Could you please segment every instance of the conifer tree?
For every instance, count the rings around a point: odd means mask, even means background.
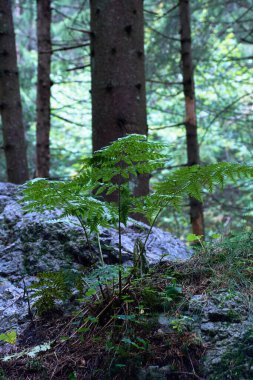
[[[45,178],[49,177],[50,161],[50,106],[51,84],[50,78],[51,56],[51,35],[50,31],[51,27],[51,0],[37,0],[37,29],[38,51],[37,96],[37,117],[36,140],[36,156],[37,160],[36,165],[36,176]]]
[[[25,182],[28,178],[28,167],[26,153],[25,131],[24,130],[20,92],[15,37],[11,5],[11,1],[7,0],[0,0],[0,110],[2,122],[4,149],[6,159],[7,173],[7,177],[8,181],[19,184]]]
[[[186,115],[185,119],[187,154],[187,162],[188,166],[196,165],[200,163],[197,129],[196,106],[195,96],[194,73],[192,54],[191,34],[190,17],[190,0],[180,0],[179,3],[180,25],[181,45],[181,56],[183,80],[183,86],[185,101],[185,111]],[[203,204],[198,200],[191,197],[190,200],[190,214],[193,233],[197,235],[204,235],[204,225]]]
[[[119,138],[131,133],[147,135],[146,100],[144,62],[144,31],[143,0],[124,0],[120,1],[110,0],[106,1],[100,0],[93,0],[90,2],[91,8],[91,61],[92,83],[92,134],[93,152],[98,150]],[[149,190],[149,176],[140,174],[133,182],[134,190],[134,195],[146,195]],[[115,192],[108,197],[112,200],[116,200],[117,196]]]

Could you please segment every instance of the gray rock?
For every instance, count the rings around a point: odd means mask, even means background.
[[[19,326],[27,319],[28,315],[27,304],[24,298],[24,289],[20,286],[13,284],[7,280],[2,278],[0,281],[0,333],[14,329],[18,330]]]
[[[10,198],[9,196],[1,195],[0,196],[0,213],[2,213],[6,205],[10,202]]]
[[[172,373],[171,368],[169,365],[161,367],[157,366],[150,366],[146,368],[142,368],[139,372],[138,376],[138,380],[167,380],[169,375]]]
[[[0,195],[8,196],[12,196],[16,195],[18,191],[18,187],[15,185],[11,183],[8,183],[0,182]]]
[[[14,201],[10,201],[12,202],[7,203],[3,211],[3,218],[5,222],[5,223],[9,224],[14,225],[22,218],[22,214],[23,214],[21,205],[18,203]]]
[[[250,334],[253,329],[252,308],[247,299],[237,292],[232,293],[224,291],[217,293],[212,293],[208,295],[195,295],[189,303],[189,312],[196,313],[195,331],[208,346],[203,362],[206,379],[233,379],[251,379],[252,375],[249,370],[250,358],[253,351],[253,334],[251,339],[245,340],[245,335]],[[243,376],[236,372],[239,367],[244,369],[242,371]],[[241,360],[237,367],[236,360]],[[234,369],[231,363],[235,363]],[[244,355],[240,354],[244,351]]]
[[[154,264],[163,261],[170,260],[174,261],[181,260],[186,260],[190,258],[192,253],[185,245],[182,241],[168,233],[157,228],[154,227],[146,243],[146,255],[150,264]],[[140,222],[130,221],[127,226],[121,226],[122,236],[122,252],[124,261],[131,260],[135,242],[138,237],[141,241],[145,241],[150,227]],[[118,235],[116,230],[112,229],[101,229],[101,244],[105,251],[107,246],[110,246],[109,251],[114,261],[118,256]]]

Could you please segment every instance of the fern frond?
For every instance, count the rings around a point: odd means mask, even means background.
[[[105,184],[109,183],[113,177],[118,176],[118,175],[126,179],[139,174],[150,173],[156,169],[164,167],[165,160],[167,156],[164,152],[166,146],[160,143],[152,142],[148,141],[146,136],[137,134],[134,134],[118,139],[108,146],[94,153],[94,155],[89,162],[93,169],[93,182],[101,182]],[[87,166],[87,159],[85,162]]]
[[[90,195],[92,188],[91,182],[86,179],[86,184],[82,177],[78,177],[73,180],[65,182],[57,181],[51,181],[44,179],[38,179],[28,182],[25,189],[23,191],[23,197],[22,202],[25,202],[24,207],[25,211],[31,211],[44,212],[46,209],[52,211],[56,209],[61,211],[60,217],[63,218],[70,216],[77,217],[82,223],[84,225],[89,228],[91,232],[97,232],[99,226],[108,227],[115,223],[116,217],[116,211],[113,206],[100,201]]]
[[[155,185],[156,193],[162,195],[171,195],[173,194],[182,197],[187,195],[202,201],[202,194],[204,189],[211,193],[216,185],[223,189],[225,180],[228,179],[234,182],[239,178],[253,178],[253,167],[251,166],[224,162],[220,163],[203,166],[196,165],[191,167],[184,167],[176,170],[169,175],[166,180]]]

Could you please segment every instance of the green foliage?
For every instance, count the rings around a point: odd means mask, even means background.
[[[24,196],[21,202],[27,202],[24,206],[25,211],[33,211],[42,212],[46,210],[52,211],[58,209],[61,213],[59,217],[60,218],[71,216],[75,216],[85,228],[89,228],[91,232],[97,232],[98,226],[110,227],[114,222],[114,211],[111,205],[106,204],[91,196],[91,194],[93,187],[89,175],[89,171],[83,171],[80,176],[75,178],[71,181],[51,181],[44,179],[36,179],[28,182],[24,191],[23,192]]]
[[[84,285],[82,277],[80,273],[76,273],[72,271],[66,271],[42,273],[38,275],[39,280],[30,286],[30,289],[34,291],[31,294],[32,298],[35,298],[36,300],[33,305],[37,310],[40,315],[57,309],[57,302],[61,301],[65,302],[71,298],[74,291],[77,291],[80,295],[83,291]]]
[[[181,334],[189,330],[192,322],[194,320],[190,317],[184,315],[177,318],[173,319],[170,320],[170,325],[177,333]]]
[[[14,345],[16,344],[16,341],[17,335],[15,330],[10,330],[12,331],[9,331],[5,333],[0,334],[0,341]]]
[[[132,134],[118,139],[108,146],[96,152],[92,158],[88,161],[94,169],[93,173],[95,181],[102,181],[101,185],[106,184],[110,188],[112,185],[112,178],[119,175],[128,180],[133,176],[137,176],[139,174],[150,173],[155,170],[164,166],[165,153],[163,152],[166,148],[165,144],[149,141],[145,135]]]
[[[165,148],[164,144],[149,142],[144,135],[129,135],[114,142],[101,150],[96,152],[92,158],[84,160],[82,170],[72,181],[48,181],[44,179],[37,179],[29,182],[24,191],[23,201],[27,203],[24,208],[29,211],[34,210],[41,212],[45,210],[53,210],[57,208],[62,210],[61,217],[68,216],[76,216],[87,227],[92,231],[97,231],[98,226],[109,226],[115,223],[118,218],[126,224],[130,212],[140,212],[151,219],[154,214],[169,205],[176,207],[180,205],[185,197],[190,196],[202,201],[204,191],[212,192],[217,184],[223,189],[226,178],[235,182],[240,178],[253,178],[253,166],[225,162],[203,166],[196,165],[191,167],[184,167],[176,170],[167,176],[166,180],[154,185],[154,192],[146,197],[133,198],[130,185],[131,179],[139,174],[149,174],[156,169],[163,167],[166,162],[166,154],[162,152]],[[91,195],[96,188],[96,196],[105,192],[109,194],[115,191],[120,192],[120,208],[117,216],[117,210],[111,204],[102,202]],[[121,179],[115,183],[116,177]]]
[[[153,193],[145,197],[134,197],[131,183],[138,174],[150,174],[156,169],[164,167],[166,162],[165,145],[148,141],[146,136],[134,134],[119,139],[108,146],[94,153],[93,157],[83,160],[83,165],[79,174],[71,181],[48,181],[44,179],[38,179],[30,182],[25,188],[23,202],[27,202],[24,209],[39,211],[61,209],[60,217],[73,216],[77,217],[88,239],[87,231],[99,233],[99,226],[108,227],[117,225],[119,244],[119,264],[122,265],[121,239],[121,232],[120,223],[127,224],[130,212],[140,213],[150,220],[151,225],[145,241],[138,245],[138,257],[134,259],[135,263],[134,271],[141,272],[141,277],[145,272],[145,245],[152,229],[161,211],[169,206],[178,208],[186,197],[192,197],[202,201],[202,191],[212,192],[217,184],[223,189],[226,178],[235,181],[239,178],[253,178],[253,167],[244,165],[223,162],[204,166],[183,167],[172,172],[165,181],[155,184]],[[98,200],[97,196],[103,193],[110,194],[117,191],[118,199],[118,205]],[[122,289],[122,268],[118,268],[119,295]],[[52,293],[48,292],[49,287],[45,287],[47,291],[47,303],[53,306],[54,302]],[[62,287],[54,289],[58,298],[64,289],[63,282],[59,282]],[[103,255],[100,248],[101,261],[103,262]],[[137,269],[137,261],[140,265]]]
[[[252,231],[247,232],[245,231],[238,234],[238,233],[223,237],[218,240],[212,240],[209,242],[203,243],[203,247],[198,247],[195,254],[184,269],[184,274],[186,282],[188,282],[188,278],[196,278],[197,282],[208,277],[208,290],[224,288],[230,290],[232,299],[234,296],[234,292],[239,291],[250,295],[252,291],[253,275],[253,236]]]
[[[203,201],[203,190],[211,193],[216,185],[223,189],[226,178],[234,182],[242,178],[253,178],[253,166],[234,163],[222,162],[203,166],[196,165],[189,167],[184,167],[176,170],[167,176],[166,180],[155,185],[155,188],[158,194],[175,196],[180,197],[190,196],[200,201]]]
[[[108,341],[106,345],[106,349],[110,352],[110,354],[113,358],[110,368],[111,372],[111,375],[115,375],[125,368],[132,373],[136,371],[141,365],[144,357],[149,353],[149,341],[138,336],[127,335],[129,336],[123,336],[120,341],[116,345],[113,341]]]

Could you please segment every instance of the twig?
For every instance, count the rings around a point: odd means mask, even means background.
[[[31,308],[29,295],[26,284],[25,285],[25,281],[23,277],[24,293],[24,300],[26,295],[26,297],[28,306],[28,315],[31,320],[32,323],[34,324],[33,314]]]
[[[99,282],[99,286],[102,296],[104,299],[105,301],[107,297],[106,297],[101,284],[100,277],[98,274],[97,278]]]
[[[84,65],[71,68],[66,70],[67,72],[72,71],[84,69],[84,68],[92,66],[89,64],[86,65]]]

